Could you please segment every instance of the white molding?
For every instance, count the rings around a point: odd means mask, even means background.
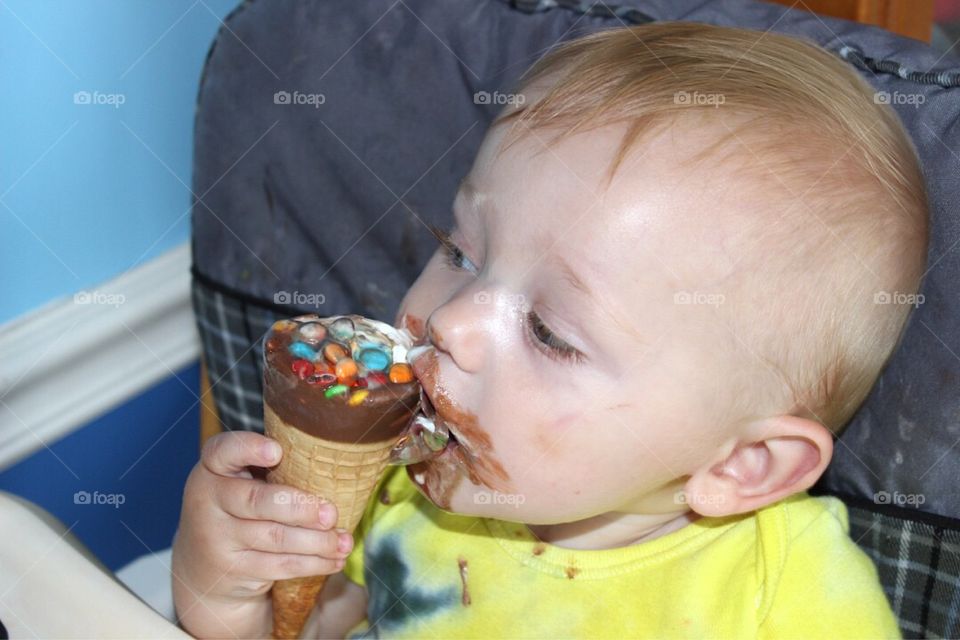
[[[188,242],[97,287],[55,301],[0,326],[0,471],[72,432],[166,378],[199,357],[199,341],[190,302],[190,246]]]

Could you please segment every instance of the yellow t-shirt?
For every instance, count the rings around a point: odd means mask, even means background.
[[[900,638],[897,623],[879,583],[874,565],[849,537],[846,507],[837,499],[798,494],[753,513],[723,518],[702,518],[678,530],[644,543],[608,550],[573,550],[539,542],[523,524],[452,514],[439,509],[420,494],[402,467],[389,470],[373,495],[356,535],[356,547],[347,560],[345,575],[369,590],[367,620],[351,630],[347,637],[484,638],[836,638]]]

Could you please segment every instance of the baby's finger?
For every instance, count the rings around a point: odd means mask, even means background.
[[[260,580],[268,580],[272,581],[321,575],[329,575],[342,570],[345,565],[345,559],[329,559],[314,555],[294,554],[280,554],[270,553],[253,550],[247,550],[242,552],[244,556],[238,566],[243,572]]]
[[[224,511],[237,518],[248,520],[269,520],[288,525],[321,529],[330,529],[335,525],[338,516],[336,507],[332,504],[312,495],[297,490],[286,485],[270,484],[257,480],[232,480],[224,482],[219,502]]]
[[[333,559],[346,557],[352,548],[352,537],[348,533],[335,530],[323,531],[293,526],[288,526],[277,522],[263,521],[245,522],[239,535],[240,542],[247,548],[265,552],[310,555],[317,555]]]
[[[278,463],[282,455],[282,448],[272,439],[254,432],[229,431],[218,434],[207,441],[201,453],[201,461],[210,472],[221,476],[250,478],[250,473],[246,470],[246,466],[272,466]]]

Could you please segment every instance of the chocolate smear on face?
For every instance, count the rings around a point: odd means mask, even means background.
[[[431,400],[438,417],[453,430],[460,445],[454,448],[452,457],[462,464],[472,483],[505,492],[510,491],[509,475],[494,454],[492,442],[488,433],[479,426],[477,416],[464,409],[451,398],[445,386],[439,380],[439,364],[436,351],[432,350],[422,356],[414,366],[422,385],[427,389],[432,391]],[[442,456],[418,464],[429,465],[439,463],[447,455],[446,451]]]

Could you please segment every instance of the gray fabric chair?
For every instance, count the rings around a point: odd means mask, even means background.
[[[260,338],[274,319],[312,310],[325,315],[355,312],[391,321],[402,297],[436,246],[425,224],[449,225],[452,197],[499,105],[475,103],[475,92],[509,91],[521,73],[552,44],[595,31],[651,21],[685,20],[779,32],[812,40],[846,60],[880,91],[923,96],[922,104],[894,104],[918,147],[930,195],[932,225],[929,264],[922,291],[925,301],[913,316],[902,343],[876,387],[837,444],[835,460],[816,490],[841,496],[850,508],[852,535],[877,563],[882,580],[906,637],[960,636],[960,496],[956,491],[960,450],[960,322],[954,285],[960,278],[960,155],[960,65],[955,57],[941,56],[922,43],[870,27],[746,0],[635,0],[615,5],[564,1],[450,0],[432,1],[276,0],[244,3],[229,16],[209,54],[201,83],[196,123],[193,215],[194,303],[219,415],[227,428],[261,430]],[[899,505],[905,495],[922,496],[923,504]]]

